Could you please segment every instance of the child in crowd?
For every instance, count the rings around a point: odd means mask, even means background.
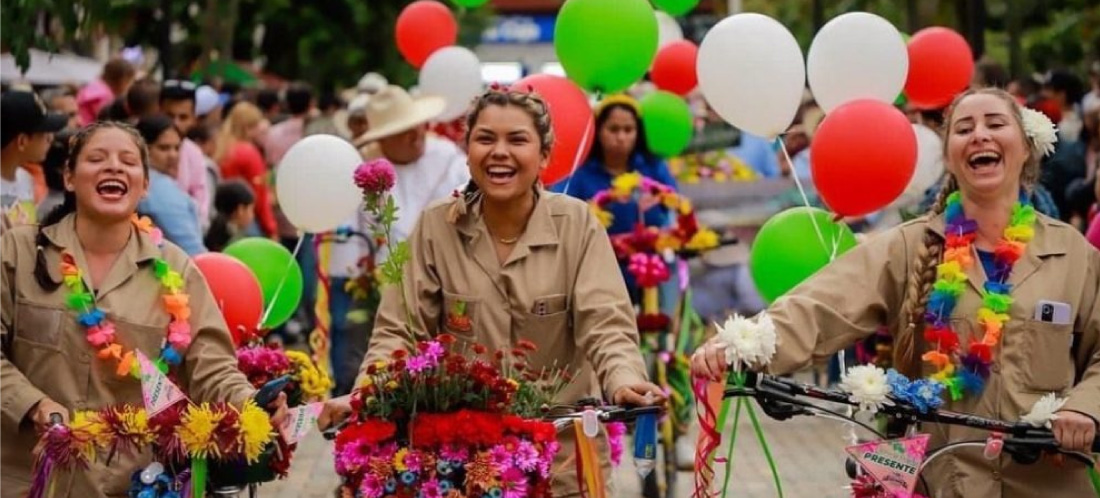
[[[238,239],[243,237],[245,229],[253,222],[255,197],[250,187],[241,180],[231,180],[218,185],[214,197],[214,204],[215,214],[204,241],[209,250],[220,252],[227,246]]]

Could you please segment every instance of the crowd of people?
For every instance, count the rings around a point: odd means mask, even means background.
[[[298,82],[276,89],[214,88],[187,80],[143,77],[125,60],[107,62],[100,79],[81,88],[5,89],[2,96],[3,142],[0,167],[4,239],[4,435],[5,488],[16,459],[24,469],[33,439],[20,425],[45,423],[50,413],[137,397],[134,384],[118,387],[98,365],[90,367],[82,333],[57,345],[66,304],[55,267],[63,261],[89,272],[94,305],[140,333],[157,320],[153,275],[136,277],[140,262],[159,257],[191,283],[200,277],[188,257],[223,249],[244,237],[267,237],[294,248],[308,283],[298,316],[271,334],[269,340],[294,343],[315,326],[317,294],[325,291],[335,388],[321,424],[344,415],[362,365],[395,348],[406,311],[392,288],[373,301],[361,282],[387,254],[369,235],[371,220],[364,211],[350,216],[340,231],[362,236],[332,237],[301,233],[280,213],[274,174],[287,151],[310,134],[330,134],[345,138],[368,160],[384,157],[396,167],[395,199],[400,214],[391,238],[410,242],[413,253],[405,286],[419,333],[459,332],[448,318],[455,308],[475,317],[486,344],[499,345],[533,334],[545,345],[539,360],[569,359],[581,378],[567,394],[576,397],[605,394],[614,402],[646,403],[663,399],[641,366],[632,306],[639,300],[629,273],[620,265],[621,281],[606,274],[615,259],[606,236],[631,231],[637,223],[667,227],[675,214],[640,199],[612,206],[613,223],[604,229],[583,204],[624,173],[636,172],[675,189],[678,181],[665,160],[648,151],[637,96],[610,95],[594,106],[595,143],[573,174],[550,186],[538,181],[553,142],[546,105],[538,96],[493,88],[479,97],[461,125],[434,122],[447,104],[439,97],[414,94],[371,72],[343,99]],[[767,310],[787,342],[774,368],[787,373],[888,328],[895,338],[897,364],[918,376],[925,342],[914,330],[924,326],[928,296],[943,249],[944,219],[962,212],[978,223],[972,243],[990,280],[1003,273],[994,257],[1013,205],[1028,205],[1042,214],[1018,271],[1039,274],[1016,296],[1009,329],[1033,325],[1029,305],[1044,298],[1070,303],[1084,329],[1067,324],[1045,324],[1047,335],[1004,344],[1003,366],[982,394],[955,407],[985,414],[995,398],[1001,417],[1025,410],[1036,390],[1057,390],[1071,396],[1056,433],[1068,445],[1080,445],[1095,434],[1096,416],[1094,353],[1100,341],[1099,297],[1100,245],[1100,63],[1089,72],[1089,87],[1074,73],[1055,70],[1042,79],[1009,80],[995,64],[979,63],[974,88],[948,109],[905,108],[914,124],[943,133],[932,187],[911,189],[886,210],[848,222],[868,240]],[[730,130],[702,103],[697,104],[699,129],[719,130],[706,148],[729,150],[762,178],[800,177],[811,188],[810,145],[823,113],[808,95],[781,152],[763,138]],[[191,312],[204,320],[191,337],[185,386],[198,399],[236,399],[248,393],[233,368],[228,334],[218,334],[216,308],[203,293],[192,293]],[[709,322],[733,311],[755,314],[765,309],[741,261],[711,264],[712,274],[697,281],[698,306]],[[1037,154],[1024,133],[1021,107],[1037,108],[1058,126],[1052,154]],[[964,496],[978,496],[991,462],[953,461]],[[720,345],[712,342],[695,357],[695,370],[715,377],[724,370]],[[146,235],[131,236],[130,214],[148,216],[170,244],[160,248]],[[1005,166],[997,175],[981,173],[970,157],[977,150],[996,153]],[[982,305],[976,288],[958,304],[970,317]],[[141,349],[160,351],[160,332],[148,330]],[[854,299],[847,281],[878,282]],[[968,318],[957,326],[978,331],[982,325]],[[1018,477],[1031,484],[1045,479],[1041,473]],[[1072,355],[1054,346],[1073,343]],[[965,435],[940,431],[951,440]]]

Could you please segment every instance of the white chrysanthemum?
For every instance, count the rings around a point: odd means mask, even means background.
[[[1038,400],[1033,406],[1030,412],[1023,416],[1020,420],[1037,428],[1042,427],[1049,429],[1052,427],[1052,422],[1058,418],[1057,412],[1066,403],[1066,399],[1062,398],[1057,398],[1054,393],[1048,393]]]
[[[751,367],[761,367],[767,365],[775,354],[776,344],[776,335],[774,325],[765,313],[757,323],[734,313],[723,325],[718,326],[718,339],[726,345],[726,362],[738,369],[743,365]]]
[[[890,392],[890,388],[885,371],[872,365],[859,365],[849,369],[839,384],[840,388],[849,393],[852,401],[858,404],[861,411],[876,412],[884,405],[889,403],[887,396]]]
[[[1046,115],[1038,111],[1024,107],[1021,111],[1023,129],[1027,137],[1031,139],[1037,149],[1043,156],[1047,156],[1053,153],[1058,139],[1056,127]]]

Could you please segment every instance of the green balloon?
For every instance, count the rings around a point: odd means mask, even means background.
[[[624,90],[637,81],[646,73],[657,51],[658,33],[656,15],[647,0],[567,0],[558,14],[554,35],[555,51],[568,77],[581,87],[592,92],[610,94]]]
[[[254,237],[237,241],[227,247],[224,253],[240,261],[254,273],[260,283],[263,295],[266,318],[261,326],[268,329],[276,327],[286,322],[295,312],[301,300],[303,292],[303,275],[300,267],[291,252],[281,245],[266,238]]]
[[[666,91],[656,91],[644,97],[640,102],[642,119],[647,143],[651,152],[659,156],[666,157],[676,156],[682,152],[690,142],[693,132],[693,117],[690,109],[686,102],[681,97]]]
[[[659,9],[675,17],[681,16],[688,13],[696,7],[700,0],[653,0],[654,5]]]
[[[833,240],[838,240],[837,256],[856,246],[856,239],[846,224],[833,222],[831,214],[817,208],[797,207],[783,211],[769,219],[760,230],[751,246],[749,263],[751,276],[760,294],[769,304],[802,282],[829,263]],[[827,246],[823,248],[810,217],[816,220]],[[861,285],[857,281],[852,285]]]
[[[455,4],[465,7],[470,8],[474,8],[479,7],[487,2],[489,0],[453,0]]]

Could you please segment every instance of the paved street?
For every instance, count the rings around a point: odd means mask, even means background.
[[[849,494],[842,488],[846,483],[843,467],[844,426],[825,419],[806,418],[780,423],[764,417],[763,424],[780,472],[785,497],[845,497]],[[338,481],[332,467],[331,444],[315,433],[302,443],[294,458],[291,474],[286,480],[265,485],[260,491],[262,498],[331,498]],[[763,453],[752,432],[749,417],[743,416],[733,460],[734,468],[728,496],[732,498],[771,498],[777,496]],[[616,473],[615,480],[621,497],[641,496],[628,445],[623,464]],[[680,472],[677,485],[677,497],[690,497],[693,477],[690,472]],[[718,470],[719,478],[725,473],[721,466]],[[724,455],[726,445],[720,449]]]

